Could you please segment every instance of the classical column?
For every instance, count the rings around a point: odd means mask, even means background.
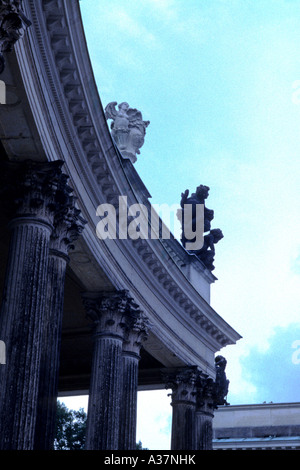
[[[171,398],[172,396],[172,422],[171,445],[171,450],[196,450],[196,386],[198,374],[198,370],[197,367],[183,367],[166,372],[165,378],[166,384],[166,388],[172,388]]]
[[[48,271],[47,297],[44,314],[44,337],[40,376],[38,408],[35,438],[35,450],[52,450],[55,434],[55,426],[57,403],[61,337],[63,314],[64,293],[66,269],[69,259],[69,251],[73,248],[73,244],[83,231],[85,223],[74,203],[71,188],[64,184],[60,189],[61,196],[54,220],[54,230],[50,239],[50,245]]]
[[[136,449],[136,434],[137,412],[138,373],[138,369],[140,357],[140,351],[142,344],[147,338],[150,325],[148,320],[143,313],[138,310],[136,305],[131,304],[131,318],[125,333],[125,339],[123,345],[123,387],[120,417],[119,450],[132,450]]]
[[[117,450],[119,446],[119,429],[121,400],[122,392],[122,351],[125,332],[128,326],[128,295],[126,291],[107,292],[100,295],[86,294],[82,296],[88,315],[94,322],[94,349],[89,398],[86,446],[87,450]]]
[[[6,365],[0,367],[0,449],[33,450],[37,409],[40,369],[43,347],[44,332],[43,317],[45,311],[48,273],[49,246],[59,194],[57,190],[63,177],[61,170],[62,162],[42,163],[27,161],[20,163],[6,162],[1,169],[2,185],[1,192],[5,202],[5,207],[14,211],[10,224],[11,235],[8,261],[0,319],[0,338],[5,342],[7,350]]]

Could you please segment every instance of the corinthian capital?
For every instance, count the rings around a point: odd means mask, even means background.
[[[137,353],[138,355],[142,344],[146,339],[151,326],[149,320],[130,296],[127,290],[118,290],[120,291],[95,293],[86,293],[81,296],[85,307],[87,315],[95,324],[96,328],[96,334],[115,334],[121,336],[124,341],[124,351]]]
[[[5,205],[5,209],[10,218],[16,218],[21,217],[33,220],[40,220],[52,226],[53,238],[55,241],[59,236],[64,241],[65,245],[69,245],[71,241],[75,239],[82,229],[84,225],[85,221],[81,218],[79,210],[75,208],[74,202],[73,191],[67,184],[68,178],[62,171],[63,161],[45,162],[36,162],[31,160],[27,160],[22,162],[2,162],[0,167],[1,173],[1,188],[0,192],[1,198]]]
[[[5,61],[3,53],[8,52],[12,50],[14,44],[23,36],[25,31],[31,24],[28,18],[27,19],[22,10],[22,0],[0,0],[0,73],[2,73],[5,67]]]
[[[120,291],[93,293],[86,293],[82,295],[83,302],[88,316],[95,324],[97,334],[112,334],[124,337],[134,318],[137,318],[138,312],[136,306],[126,290],[120,290]]]
[[[180,368],[167,369],[164,375],[164,379],[167,389],[172,389],[172,405],[176,402],[190,402],[196,404],[197,383],[200,371],[196,366],[187,367],[189,366]]]

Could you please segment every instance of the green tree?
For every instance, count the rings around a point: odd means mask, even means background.
[[[67,406],[59,401],[57,403],[56,430],[54,445],[54,450],[83,450],[85,447],[86,425],[87,419],[87,415],[83,408],[76,410],[71,410],[66,407]],[[143,448],[141,440],[136,445],[136,450],[148,450],[147,448]]]
[[[76,410],[69,410],[66,405],[58,401],[57,404],[56,431],[54,443],[54,450],[80,450],[84,449],[85,443],[86,425],[87,415],[83,408]]]
[[[137,444],[136,442],[136,450],[148,450],[148,448],[143,448],[142,443],[140,440]]]

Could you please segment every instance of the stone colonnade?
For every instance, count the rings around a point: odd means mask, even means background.
[[[2,184],[0,194],[3,208],[9,216],[10,244],[0,316],[0,339],[6,343],[6,365],[0,365],[0,450],[47,450],[52,448],[54,438],[64,293],[64,284],[69,251],[83,230],[86,223],[76,207],[72,189],[68,185],[68,178],[62,171],[63,161],[42,163],[29,161],[21,162],[6,162],[1,165]],[[86,293],[82,296],[87,315],[92,320],[94,328],[94,349],[89,398],[86,448],[93,450],[135,450],[138,377],[138,370],[141,346],[147,337],[150,326],[148,320],[126,290],[115,292]],[[216,383],[204,376],[195,366],[165,371],[164,380],[167,388],[172,388],[173,421],[172,426],[172,450],[211,449],[211,433]]]

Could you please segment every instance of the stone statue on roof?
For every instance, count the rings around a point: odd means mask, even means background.
[[[223,356],[219,355],[215,358],[215,362],[216,378],[215,385],[216,405],[229,405],[226,399],[228,393],[229,387],[229,381],[226,376],[225,369],[227,364],[227,360]]]
[[[192,230],[195,231],[197,224],[197,216],[196,207],[199,203],[204,205],[204,235],[202,248],[198,250],[187,250],[196,255],[208,269],[212,272],[215,268],[214,264],[215,250],[215,246],[223,237],[223,232],[219,229],[211,229],[211,223],[214,218],[214,211],[205,207],[205,202],[208,197],[210,188],[204,185],[201,185],[196,188],[196,192],[189,195],[189,190],[185,190],[185,192],[181,194],[181,203],[180,201],[181,209],[180,208],[181,214],[177,214],[182,226],[182,235],[181,242],[185,248],[188,241],[185,237],[184,231],[185,217],[185,209],[188,204],[192,207],[192,216],[190,222]]]
[[[137,159],[137,154],[140,155],[140,149],[143,145],[146,132],[146,129],[150,123],[150,121],[144,121],[141,112],[134,108],[130,108],[128,103],[123,102],[118,105],[118,109],[116,109],[117,102],[110,102],[105,109],[105,116],[107,120],[110,119],[114,122],[111,123],[111,134],[122,156],[129,159],[134,163]]]

